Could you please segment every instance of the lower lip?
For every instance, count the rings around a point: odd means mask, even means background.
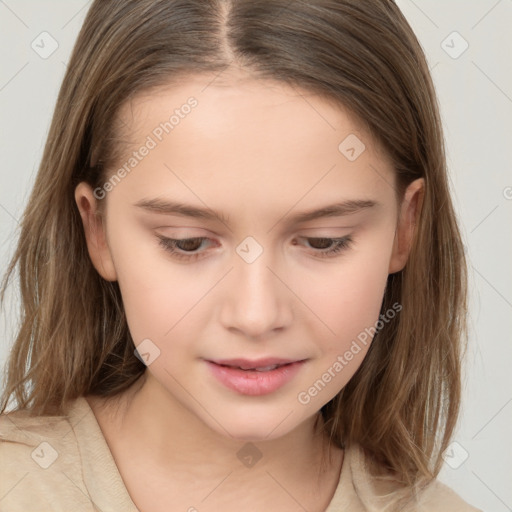
[[[263,395],[271,393],[279,389],[291,380],[299,371],[305,361],[300,361],[278,367],[276,369],[263,372],[259,372],[254,370],[244,370],[236,368],[218,365],[210,361],[206,361],[214,376],[223,384],[227,387],[241,394],[255,396]]]

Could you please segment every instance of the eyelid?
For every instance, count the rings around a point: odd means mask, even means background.
[[[325,225],[310,227],[304,227],[299,229],[298,231],[302,232],[303,231],[319,231],[321,232],[325,230],[350,230],[354,229],[359,225],[355,224],[345,225],[340,225],[339,223],[335,223],[337,224],[331,226],[329,225]],[[336,236],[332,236],[333,238]],[[311,234],[310,237],[312,237]],[[319,236],[322,237],[324,236]]]
[[[170,253],[172,257],[179,260],[194,261],[200,258],[206,257],[207,251],[196,252],[188,251],[183,251],[176,247],[178,243],[190,241],[200,241],[200,245],[206,240],[212,241],[207,237],[189,237],[176,239],[157,234],[159,240],[159,244],[165,250]],[[346,235],[341,237],[328,237],[324,236],[312,237],[299,236],[298,238],[308,241],[313,240],[326,240],[333,244],[330,248],[318,249],[312,248],[312,253],[313,257],[322,258],[334,258],[340,255],[353,246],[353,239],[351,235]]]

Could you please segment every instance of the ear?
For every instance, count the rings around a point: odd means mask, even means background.
[[[416,226],[421,210],[424,193],[424,178],[419,178],[409,184],[404,194],[404,197],[400,209],[395,236],[393,248],[390,260],[389,269],[390,274],[397,272],[403,269],[407,262],[416,229]]]
[[[80,182],[75,189],[75,200],[82,220],[89,254],[94,267],[103,278],[108,281],[117,281],[117,276],[113,260],[107,243],[106,234],[103,217],[98,209],[98,201],[94,195],[91,186],[84,182]]]

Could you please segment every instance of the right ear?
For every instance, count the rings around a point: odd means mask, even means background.
[[[117,281],[117,275],[111,253],[107,243],[105,228],[102,215],[98,212],[98,199],[94,196],[92,188],[85,182],[80,182],[75,189],[75,199],[83,224],[88,251],[93,265],[100,275],[107,281]]]

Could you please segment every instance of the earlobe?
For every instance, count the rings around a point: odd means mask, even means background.
[[[395,235],[394,243],[388,271],[390,274],[398,272],[404,268],[407,262],[414,237],[419,216],[421,211],[424,193],[424,179],[420,178],[410,183],[406,190],[399,214],[399,218]]]
[[[97,204],[97,200],[94,195],[91,187],[86,182],[80,182],[75,189],[75,199],[82,221],[89,255],[93,265],[100,275],[107,281],[116,281],[117,277],[111,253],[107,243],[105,228],[102,218],[98,211]]]

